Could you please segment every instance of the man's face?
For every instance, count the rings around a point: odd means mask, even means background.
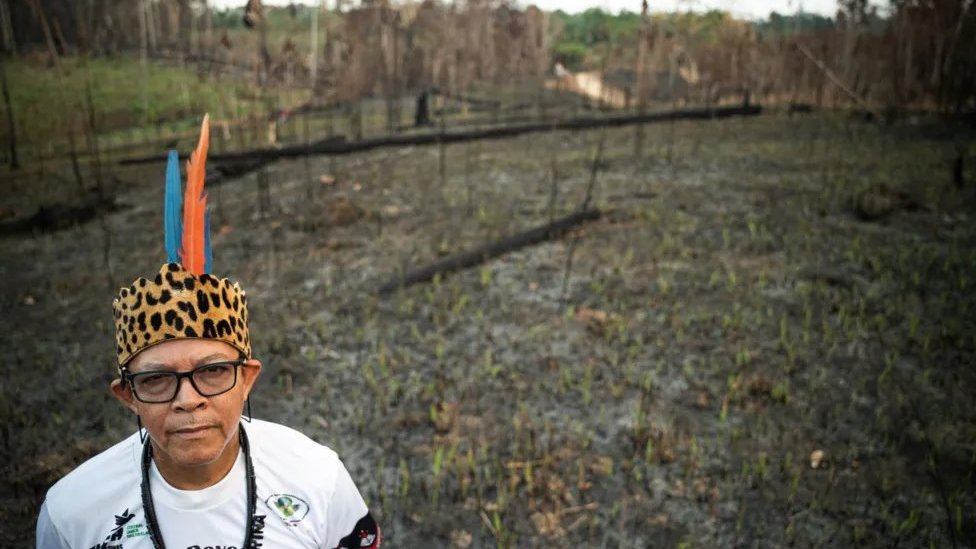
[[[235,439],[244,403],[260,371],[260,362],[251,358],[238,369],[236,383],[232,389],[216,396],[206,397],[197,392],[188,379],[181,379],[176,397],[171,402],[150,404],[136,399],[129,384],[117,380],[112,383],[112,391],[119,400],[140,417],[154,444],[156,458],[180,468],[202,467],[214,463]],[[151,347],[140,353],[128,363],[128,372],[132,374],[151,371],[187,372],[203,365],[237,360],[240,354],[235,348],[221,341],[205,339],[174,339]]]

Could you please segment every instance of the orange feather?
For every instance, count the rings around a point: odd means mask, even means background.
[[[187,181],[184,202],[183,235],[181,256],[183,267],[195,275],[199,275],[205,273],[206,220],[205,222],[207,196],[204,191],[205,169],[206,158],[209,145],[209,115],[204,115],[199,142],[187,163]]]

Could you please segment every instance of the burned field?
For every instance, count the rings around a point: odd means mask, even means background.
[[[882,128],[827,115],[791,119],[773,114],[741,119],[649,125],[636,152],[636,128],[559,132],[446,146],[391,148],[336,158],[316,157],[276,162],[263,171],[210,188],[216,270],[233,274],[249,292],[255,353],[266,365],[253,401],[254,415],[293,426],[338,450],[380,520],[390,547],[585,547],[972,546],[976,541],[976,328],[976,232],[971,167],[961,189],[952,182],[953,145],[925,125]],[[133,431],[136,422],[106,392],[114,371],[111,302],[119,283],[154,271],[163,257],[161,166],[118,169],[110,188],[121,207],[96,221],[56,232],[2,238],[2,376],[0,405],[3,482],[0,546],[30,545],[34,518],[46,488],[77,463]],[[569,214],[582,204],[595,171],[590,204],[603,215],[554,240],[519,249],[463,271],[381,296],[380,285],[403,272]]]

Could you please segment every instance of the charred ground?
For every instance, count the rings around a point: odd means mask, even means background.
[[[216,270],[238,278],[249,292],[256,355],[267,365],[254,402],[255,416],[291,425],[338,450],[381,521],[390,546],[628,546],[632,547],[825,546],[970,546],[976,543],[976,404],[974,192],[953,184],[952,156],[959,146],[924,125],[881,128],[826,115],[801,118],[769,117],[647,126],[641,156],[634,156],[634,128],[557,133],[449,146],[442,178],[437,147],[386,149],[332,160],[324,157],[286,161],[211,189]],[[0,390],[2,479],[0,545],[30,546],[35,515],[46,488],[76,464],[134,430],[134,421],[106,393],[113,372],[111,300],[120,285],[155,270],[162,258],[162,167],[116,169],[109,189],[123,207],[74,229],[0,239],[3,380]],[[380,298],[377,286],[400,271],[569,213],[581,203],[598,141],[605,138],[593,203],[605,216],[560,240],[526,248],[467,271]],[[67,191],[41,180],[2,205],[26,210]],[[564,296],[563,281],[569,253],[573,258]]]

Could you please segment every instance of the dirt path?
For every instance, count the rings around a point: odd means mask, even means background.
[[[609,85],[604,82],[600,73],[596,71],[574,73],[568,72],[559,78],[558,82],[549,86],[569,91],[589,98],[609,107],[618,108],[625,108],[629,106],[625,92],[617,87]]]

